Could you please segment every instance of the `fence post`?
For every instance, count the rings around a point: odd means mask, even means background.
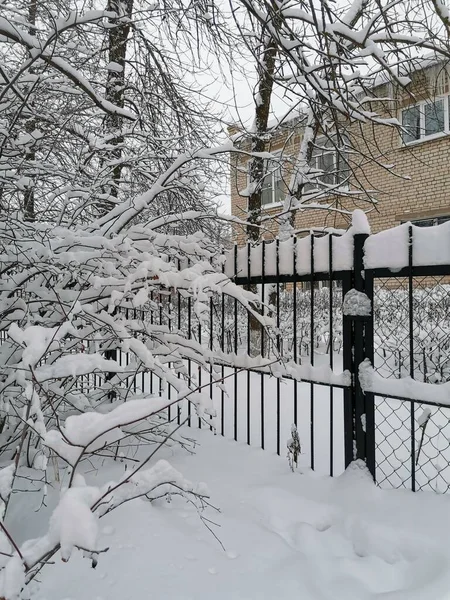
[[[356,234],[354,238],[353,271],[346,272],[343,279],[343,297],[353,288],[358,291],[365,293],[371,301],[371,311],[369,316],[359,316],[343,315],[343,368],[351,372],[351,387],[344,390],[344,432],[345,466],[349,465],[352,460],[359,459],[364,460],[371,474],[375,479],[375,444],[374,401],[373,394],[369,393],[364,394],[359,381],[359,366],[367,357],[373,364],[373,279],[372,274],[364,269],[364,244],[368,236],[367,234]]]
[[[366,392],[364,397],[365,399],[365,425],[366,463],[369,470],[374,480],[376,479],[375,466],[376,468],[375,455],[375,417],[374,394],[370,392]],[[364,352],[364,357],[369,359],[372,365],[374,364],[374,308],[373,304],[374,292],[374,286],[373,275],[371,271],[366,270],[364,279],[365,285],[365,292],[371,303],[371,309],[370,316],[365,322],[364,341],[365,345]]]
[[[360,363],[362,363],[365,357],[364,338],[364,322],[358,319],[353,319],[353,349],[354,363],[353,378],[355,403],[354,424],[354,430],[356,446],[356,454],[355,458],[366,460],[365,435],[365,408],[364,395],[359,380],[358,372]],[[367,235],[363,234],[356,234],[354,237],[354,289],[360,292],[365,292],[365,285],[363,273],[363,248]]]
[[[343,394],[344,404],[343,408],[344,414],[344,452],[345,468],[347,468],[354,459],[355,450],[354,445],[355,438],[354,429],[354,417],[355,409],[354,404],[355,400],[354,393],[354,378],[353,355],[353,328],[351,319],[343,315],[343,329],[342,340],[343,362],[343,370],[351,372],[351,386],[344,388]],[[342,281],[342,298],[344,299],[346,294],[352,289],[353,283],[353,271],[347,271],[343,274]]]
[[[353,367],[352,374],[354,401],[354,425],[355,457],[365,461],[370,472],[375,478],[375,439],[373,394],[363,392],[359,379],[359,365],[367,358],[373,362],[373,278],[364,270],[364,244],[368,236],[367,234],[355,234],[354,239],[354,289],[364,293],[368,296],[371,302],[371,311],[368,317],[352,319],[353,337]]]

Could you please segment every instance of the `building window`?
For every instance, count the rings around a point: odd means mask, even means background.
[[[439,225],[446,222],[450,221],[450,216],[437,216],[439,217],[434,217],[419,219],[411,220],[412,224],[419,227],[430,227]]]
[[[266,174],[263,179],[261,189],[261,202],[263,206],[274,204],[278,204],[283,202],[285,193],[283,183],[280,161],[274,160],[266,160],[264,163],[264,171]]]
[[[407,144],[440,135],[449,131],[449,109],[450,97],[447,96],[414,105],[402,110],[401,116],[401,120],[403,128],[402,137],[403,143]]]
[[[334,139],[318,138],[315,144],[312,155],[311,164],[311,171],[309,175],[310,184],[306,187],[308,191],[327,186],[331,186],[348,187],[348,180],[350,172],[348,157],[347,143],[339,143]]]
[[[264,160],[264,171],[265,175],[262,180],[261,187],[261,203],[263,206],[278,205],[283,203],[286,192],[282,176],[281,154],[280,159],[274,158],[270,160]],[[247,186],[250,182],[250,171],[251,161],[248,161],[247,166]]]

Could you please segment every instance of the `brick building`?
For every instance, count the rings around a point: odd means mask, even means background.
[[[430,226],[450,220],[450,66],[428,61],[410,73],[411,83],[403,89],[391,82],[381,83],[374,87],[374,94],[379,99],[366,107],[385,117],[396,117],[405,129],[401,133],[398,128],[381,125],[355,123],[343,124],[348,147],[344,153],[337,152],[333,144],[317,138],[312,161],[316,180],[330,192],[321,193],[317,203],[324,208],[329,205],[345,211],[356,208],[371,209],[368,216],[372,231],[376,232],[409,221],[422,226]],[[277,219],[303,135],[302,118],[298,116],[284,122],[270,138],[267,149],[279,158],[276,162],[268,162],[263,187],[263,216],[268,218],[263,236],[267,239],[277,234]],[[231,160],[231,200],[232,214],[242,219],[246,219],[247,203],[248,157],[235,153]],[[338,212],[318,208],[296,213],[296,230],[327,227],[346,228],[349,223],[349,216]],[[242,149],[249,149],[249,138],[239,134],[238,127],[230,127],[230,135],[238,135]],[[240,245],[246,241],[245,228],[235,226],[234,237]],[[345,185],[348,193],[343,196],[338,191]],[[314,200],[314,183],[308,188]],[[367,201],[373,196],[378,204],[372,205]]]

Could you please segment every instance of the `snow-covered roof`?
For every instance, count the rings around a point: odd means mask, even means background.
[[[411,58],[399,64],[396,69],[398,78],[407,83],[407,78],[414,73],[425,70],[440,64],[445,65],[450,62],[446,59],[433,52],[421,57]],[[296,104],[294,107],[286,111],[279,116],[274,115],[268,122],[267,131],[272,130],[284,125],[292,124],[293,121],[300,120],[307,115],[307,107]],[[375,89],[383,85],[392,81],[392,75],[384,71],[366,75],[369,82],[372,76],[372,81],[369,87]],[[231,140],[235,142],[247,136],[255,131],[254,121],[251,126],[247,127],[242,123],[231,123],[228,128],[234,128],[238,130],[235,134],[231,135]]]
[[[298,104],[294,107],[289,109],[278,116],[274,115],[268,120],[267,130],[276,129],[281,126],[291,124],[295,121],[299,121],[306,117],[307,109],[306,107],[299,108]],[[256,131],[254,120],[251,125],[247,127],[244,123],[231,123],[228,127],[237,129],[237,132],[231,135],[230,139],[234,142],[246,137]]]
[[[402,63],[398,65],[396,69],[398,77],[403,78],[411,75],[420,71],[423,71],[440,64],[444,65],[448,63],[448,59],[444,59],[442,56],[438,56],[433,52],[421,57],[411,58],[402,62]],[[391,81],[393,77],[384,70],[383,72],[373,74],[372,88],[374,89]]]

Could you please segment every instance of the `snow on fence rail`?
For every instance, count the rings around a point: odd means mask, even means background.
[[[379,396],[388,397],[396,399],[406,399],[425,404],[440,406],[450,407],[450,382],[445,382],[438,385],[435,384],[418,381],[408,376],[397,378],[386,378],[380,375],[367,359],[359,365],[359,379],[364,392],[370,392]]]
[[[342,235],[331,233],[321,236],[313,235],[281,241],[277,239],[256,245],[248,244],[242,247],[235,246],[233,250],[226,253],[224,270],[226,275],[231,278],[269,277],[291,275],[303,276],[313,274],[345,271],[353,269],[354,236],[358,234],[369,234],[364,244],[364,269],[389,269],[394,272],[411,265],[415,267],[450,265],[450,221],[434,227],[421,227],[408,223],[371,235],[365,214],[355,211],[351,227]]]
[[[333,271],[351,270],[353,263],[353,231],[350,230],[341,236],[330,234],[320,237],[310,235],[303,238],[293,238],[283,241],[275,240],[254,246],[249,244],[241,248],[235,246],[235,250],[226,254],[225,269],[225,274],[229,277],[245,278],[250,277],[284,275],[306,275],[312,272],[330,272],[330,256]]]
[[[408,267],[411,261],[413,266],[417,267],[446,265],[450,264],[450,221],[433,227],[421,227],[408,223],[371,235],[367,239],[364,246],[364,265],[366,269],[388,268],[394,271]]]

